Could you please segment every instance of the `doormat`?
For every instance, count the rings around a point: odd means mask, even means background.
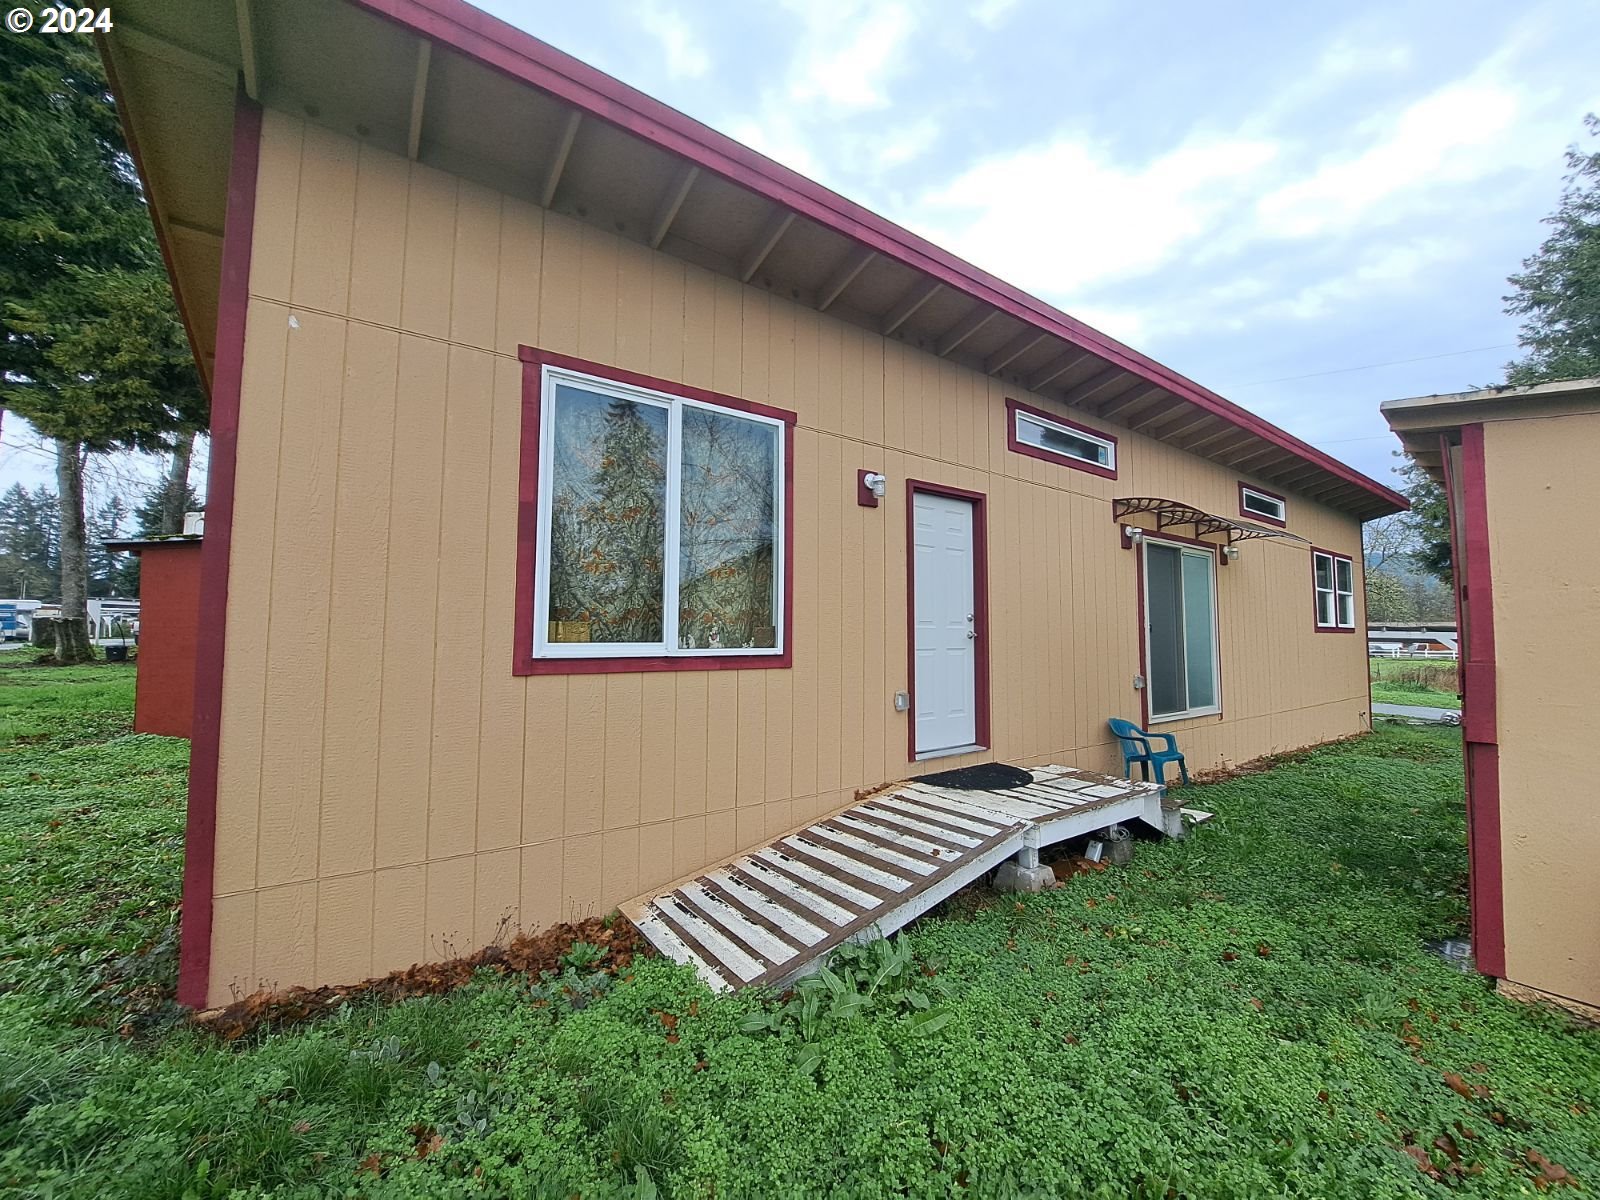
[[[1003,790],[1024,786],[1033,782],[1033,775],[1025,769],[1001,763],[987,763],[916,777],[916,782],[962,790],[978,790],[982,791]]]

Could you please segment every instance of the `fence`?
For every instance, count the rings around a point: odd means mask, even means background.
[[[1454,661],[1459,658],[1456,650],[1410,650],[1400,647],[1369,646],[1369,657],[1377,658],[1413,660],[1439,660]]]

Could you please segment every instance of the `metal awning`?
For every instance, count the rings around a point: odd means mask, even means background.
[[[1130,515],[1154,513],[1157,531],[1180,526],[1193,526],[1196,539],[1208,534],[1224,534],[1228,544],[1259,538],[1276,538],[1310,545],[1308,540],[1281,529],[1271,528],[1236,519],[1212,514],[1178,501],[1153,497],[1128,497],[1113,499],[1114,515],[1119,520]]]

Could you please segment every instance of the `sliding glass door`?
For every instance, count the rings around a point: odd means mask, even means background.
[[[1165,720],[1220,711],[1215,592],[1215,554],[1210,550],[1148,540],[1144,541],[1147,685],[1151,720]]]

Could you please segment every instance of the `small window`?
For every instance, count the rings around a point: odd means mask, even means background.
[[[1148,711],[1152,722],[1220,712],[1218,643],[1215,592],[1215,554],[1210,550],[1144,539]]]
[[[1315,623],[1318,630],[1335,631],[1352,631],[1355,627],[1355,605],[1353,561],[1350,557],[1314,550],[1312,554],[1315,602]]]
[[[1241,483],[1239,487],[1240,493],[1240,515],[1266,521],[1272,524],[1281,526],[1286,524],[1286,501],[1284,497]]]
[[[787,423],[780,418],[546,364],[542,368],[532,651],[534,659],[778,657],[784,654],[784,520]]]
[[[1054,416],[1007,399],[1008,447],[1015,452],[1112,478],[1117,476],[1117,439],[1059,417]]]

